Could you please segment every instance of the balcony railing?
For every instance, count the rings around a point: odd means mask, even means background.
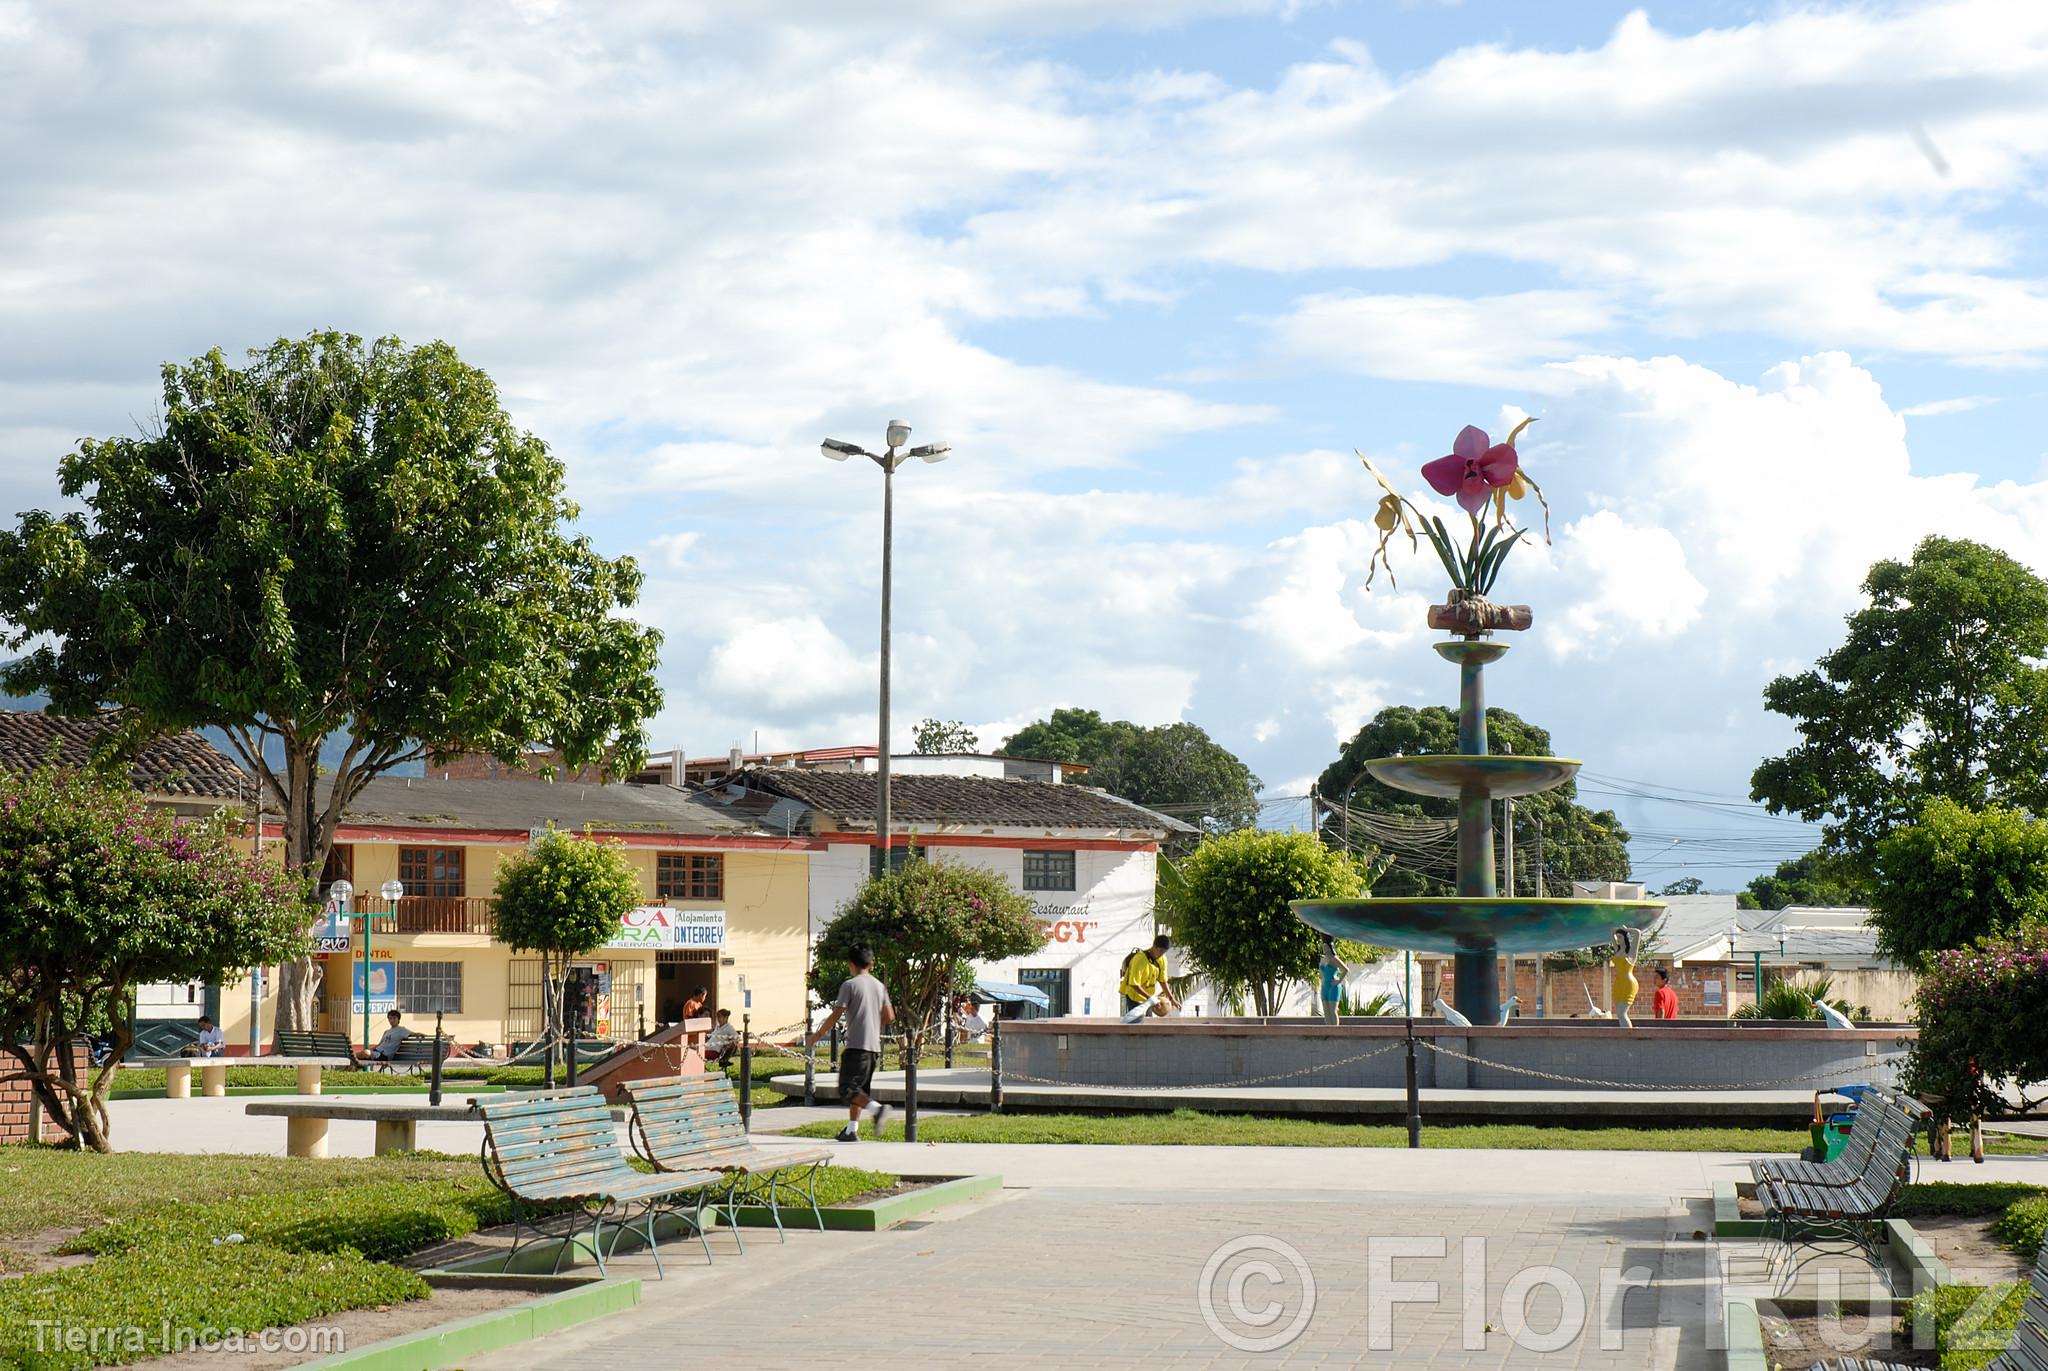
[[[358,900],[358,908],[368,919],[372,934],[417,934],[436,933],[490,935],[493,930],[493,900],[487,897],[465,897],[407,896],[392,904],[378,897]]]

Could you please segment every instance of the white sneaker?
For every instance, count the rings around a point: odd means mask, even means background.
[[[872,1115],[874,1135],[878,1139],[882,1138],[884,1125],[888,1111],[888,1105],[878,1102],[872,1108]]]

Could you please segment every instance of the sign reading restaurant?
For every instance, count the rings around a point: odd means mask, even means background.
[[[633,909],[622,916],[620,931],[603,945],[609,949],[718,948],[725,942],[726,914],[725,910],[680,909],[646,906]]]

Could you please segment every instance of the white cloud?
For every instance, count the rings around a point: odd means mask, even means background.
[[[1612,313],[1590,292],[1533,291],[1471,299],[1441,295],[1372,295],[1333,293],[1304,297],[1290,314],[1272,322],[1276,345],[1285,353],[1339,369],[1393,379],[1446,382],[1540,391],[1558,390],[1570,384],[1540,364],[1589,352],[1588,336],[1608,332],[1614,322]]]
[[[1901,417],[1931,417],[1972,411],[1998,403],[1995,397],[1975,395],[1939,399],[1904,407],[1897,411]]]
[[[873,660],[863,661],[815,615],[784,619],[736,618],[710,653],[702,679],[703,689],[741,711],[751,710],[766,713],[817,706],[858,693],[876,670]]]

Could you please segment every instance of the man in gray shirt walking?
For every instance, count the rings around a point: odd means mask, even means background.
[[[871,1100],[872,1078],[880,1054],[882,1029],[894,1022],[895,1014],[885,986],[871,974],[873,951],[863,943],[848,950],[848,977],[841,986],[832,1010],[805,1042],[809,1049],[844,1019],[847,1042],[840,1056],[839,1087],[841,1097],[848,1107],[848,1122],[834,1140],[845,1142],[859,1141],[858,1125],[864,1113],[872,1113],[875,1135],[880,1137],[887,1106]]]

